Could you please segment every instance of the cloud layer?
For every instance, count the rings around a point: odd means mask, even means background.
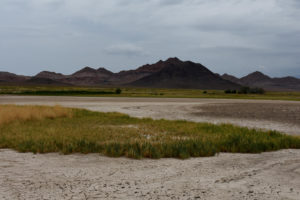
[[[45,69],[65,73],[70,73],[86,65],[97,67],[103,66],[113,71],[134,68],[142,64],[155,62],[160,59],[176,56],[184,60],[190,60],[204,64],[214,71],[221,73],[227,72],[239,76],[244,75],[251,71],[260,70],[273,76],[294,75],[300,74],[300,3],[296,0],[182,0],[80,0],[1,0],[0,5],[0,71],[9,71],[24,74],[33,74]]]

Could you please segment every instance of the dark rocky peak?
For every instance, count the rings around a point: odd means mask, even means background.
[[[82,69],[74,73],[73,75],[81,73],[95,73],[97,70],[93,68],[87,66]]]
[[[183,61],[179,59],[176,57],[172,58],[170,58],[166,60],[163,64],[164,64],[164,69],[167,68],[171,68],[168,70],[174,70],[175,73],[177,69],[178,70],[189,71],[192,73],[193,73],[193,71],[198,73],[201,72],[212,73],[211,71],[206,68],[206,67],[199,63],[195,63],[190,61]]]
[[[232,75],[225,73],[220,77],[223,78],[225,80],[231,81],[231,82],[243,85],[243,84],[240,79]]]
[[[34,77],[39,78],[55,79],[58,79],[63,78],[66,76],[60,73],[58,73],[47,71],[43,71],[41,72],[34,76]]]
[[[240,80],[244,86],[245,85],[251,86],[256,85],[260,83],[264,83],[272,81],[272,79],[268,76],[258,71],[251,73],[250,74],[246,76],[241,78]]]
[[[158,62],[154,64],[149,65],[151,64],[147,64],[140,67],[135,71],[139,72],[144,72],[148,73],[146,72],[152,73],[156,72],[160,70],[164,67],[164,62]]]
[[[181,63],[184,61],[182,61],[176,57],[170,57],[172,58],[168,58],[165,62],[175,64]]]
[[[225,73],[221,76],[226,76],[224,77],[228,76],[232,76],[232,75]]]
[[[97,70],[93,68],[89,67],[84,67],[84,68],[76,72],[71,75],[73,77],[80,77],[95,76],[97,74]]]
[[[114,73],[102,67],[99,68],[96,70],[98,73],[110,74],[112,74]]]
[[[156,64],[161,64],[165,62],[163,60],[159,60]]]
[[[261,72],[258,71],[254,71],[256,72],[251,73],[245,77],[253,77],[259,79],[272,79],[270,77],[266,75]]]
[[[239,80],[238,78],[232,75],[225,73],[221,76],[223,79],[230,80],[232,79]]]

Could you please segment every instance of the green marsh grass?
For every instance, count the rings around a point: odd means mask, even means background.
[[[131,158],[161,158],[165,157],[182,158],[212,156],[220,152],[245,153],[257,153],[291,148],[300,149],[300,138],[295,136],[288,136],[275,131],[263,131],[239,127],[227,124],[216,125],[207,123],[199,123],[184,121],[156,120],[147,118],[141,119],[130,117],[126,115],[118,113],[102,113],[79,109],[72,109],[68,108],[68,115],[62,116],[38,118],[34,118],[27,120],[16,120],[0,125],[0,148],[10,148],[22,152],[46,153],[51,152],[59,152],[64,154],[77,153],[96,153],[113,157],[119,157],[123,156]],[[22,109],[22,106],[17,106],[17,109]],[[55,107],[47,107],[51,110]],[[5,106],[0,106],[1,110]]]

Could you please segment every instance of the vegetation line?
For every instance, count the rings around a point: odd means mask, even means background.
[[[265,91],[259,88],[252,88],[244,87],[239,90],[209,90],[187,89],[171,89],[137,88],[107,88],[93,87],[53,86],[22,86],[24,87],[16,86],[0,86],[0,95],[34,95],[57,96],[90,96],[97,97],[95,96],[104,97],[142,97],[165,98],[212,98],[235,99],[254,99],[277,100],[287,100],[300,101],[300,92],[275,92]]]

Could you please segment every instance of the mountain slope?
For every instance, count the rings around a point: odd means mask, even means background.
[[[72,85],[61,81],[59,81],[49,78],[33,77],[29,79],[24,82],[24,84],[33,85],[50,85],[61,86],[65,86]]]
[[[134,70],[122,71],[113,75],[109,80],[109,83],[113,85],[123,85],[128,84],[132,82],[136,81],[144,77],[151,75],[156,72],[160,71],[164,66],[164,62],[160,60],[160,61],[156,63],[151,65],[149,64],[144,65]]]
[[[230,75],[226,73],[222,75],[221,78],[222,78],[229,81],[242,85],[243,85],[242,81],[238,78],[232,75]]]
[[[108,80],[112,75],[113,77],[113,73],[103,68],[95,69],[90,67],[86,67],[66,77],[63,81],[63,82],[76,85],[94,86],[101,85],[105,85]]]
[[[58,73],[47,71],[43,71],[34,76],[35,78],[46,79],[60,80],[66,78],[66,76],[60,73]]]
[[[31,78],[30,83],[34,83],[34,82],[42,84],[56,84],[63,85],[61,84],[74,85],[84,85],[88,86],[103,85],[113,74],[113,73],[103,68],[95,69],[94,69],[90,67],[86,67],[70,75],[65,75],[58,73],[46,71],[43,71]]]
[[[213,73],[201,64],[197,64],[189,61],[184,62],[176,58],[171,58],[162,63],[161,61],[161,66],[160,70],[148,76],[142,78],[129,84],[129,85],[133,86],[142,87],[167,88],[183,88],[206,89],[233,89],[241,87],[237,84],[227,80],[225,80]]]
[[[19,75],[13,74],[15,73],[4,72],[0,72],[0,82],[7,83],[18,83],[23,82],[29,79],[30,77]]]
[[[247,85],[257,85],[255,84],[262,85],[268,84],[273,80],[270,77],[258,71],[254,72],[246,76],[241,78],[240,80],[242,84]]]

